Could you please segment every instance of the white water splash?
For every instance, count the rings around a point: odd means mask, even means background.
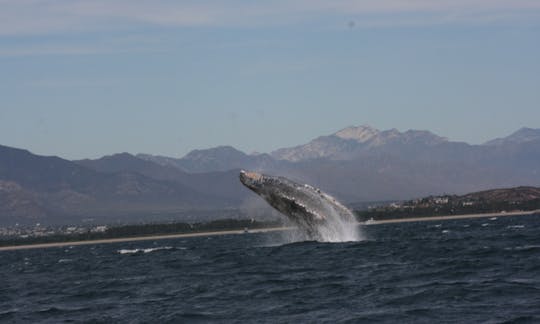
[[[325,202],[324,215],[325,221],[315,227],[315,231],[311,233],[307,233],[300,228],[296,230],[286,231],[282,233],[283,240],[287,243],[290,243],[304,241],[313,241],[334,243],[341,242],[351,242],[360,241],[364,239],[361,226],[354,220],[355,218],[350,210],[341,205],[341,213],[334,209],[333,205]],[[343,215],[344,212],[348,213],[347,215]]]
[[[359,241],[361,238],[359,225],[355,222],[344,220],[342,216],[334,210],[330,208],[329,212],[326,216],[327,222],[317,227],[317,231],[315,239],[322,242],[344,242]],[[355,217],[351,214],[352,220]]]
[[[326,202],[324,204],[326,222],[318,227],[318,240],[324,242],[345,242],[358,241],[362,239],[361,230],[360,226],[359,226],[353,213],[346,207],[339,202],[333,197],[327,194],[322,193],[330,202],[331,200],[333,204]],[[340,210],[336,210],[337,207]]]

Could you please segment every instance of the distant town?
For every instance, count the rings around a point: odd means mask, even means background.
[[[255,229],[275,227],[281,224],[275,221],[257,221],[253,219],[221,219],[202,223],[185,223],[181,222],[111,225],[88,225],[66,226],[43,226],[39,223],[34,226],[19,226],[0,228],[0,246],[64,242],[81,241],[104,239],[134,237],[160,235],[207,232],[214,231],[243,230],[247,232],[251,229]]]
[[[399,202],[393,202],[385,205],[371,206],[366,210],[356,211],[356,214],[359,221],[395,219],[415,217],[422,217],[452,215],[478,214],[487,213],[501,213],[523,211],[531,211],[540,209],[540,188],[532,187],[518,187],[516,188],[491,190],[468,194],[463,196],[453,195],[430,196],[424,198]]]

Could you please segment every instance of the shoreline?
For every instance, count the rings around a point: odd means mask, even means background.
[[[156,235],[132,237],[115,238],[92,240],[59,242],[43,243],[20,245],[6,246],[0,247],[0,252],[5,251],[27,249],[44,248],[74,246],[84,245],[101,244],[116,243],[142,241],[156,240],[180,238],[184,238],[208,236],[242,234],[246,233],[244,230],[228,230],[224,231],[201,232],[193,233],[186,233],[172,234]],[[290,227],[274,227],[270,228],[250,229],[248,233],[258,233],[280,231],[290,229]]]
[[[31,244],[7,246],[0,247],[0,251],[8,251],[30,249],[60,247],[100,244],[130,242],[168,239],[197,237],[223,235],[246,234],[245,230],[228,230],[226,231],[198,232],[199,233],[186,233],[159,235],[132,237],[79,241]],[[453,215],[419,217],[398,219],[378,220],[359,222],[358,225],[373,225],[410,222],[433,221],[443,221],[455,219],[485,218],[490,217],[525,216],[540,213],[540,210],[526,211],[504,212],[477,214]],[[289,230],[293,227],[273,227],[269,228],[250,229],[247,233],[262,233]]]

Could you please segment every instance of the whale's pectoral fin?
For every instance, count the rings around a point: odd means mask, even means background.
[[[320,215],[312,210],[307,208],[307,206],[297,201],[296,199],[288,197],[281,197],[280,201],[284,210],[286,210],[287,216],[292,217],[297,223],[310,227],[322,222],[324,222],[324,216]]]
[[[288,197],[284,197],[283,199],[282,197],[282,201],[288,210],[292,213],[300,213],[306,215],[310,214],[306,207],[298,202],[293,198]]]

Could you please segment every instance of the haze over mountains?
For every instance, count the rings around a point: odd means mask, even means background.
[[[452,193],[460,194],[485,189],[525,185],[540,186],[540,129],[523,128],[507,137],[495,139],[482,145],[454,142],[427,131],[410,130],[402,133],[395,129],[380,131],[368,126],[353,126],[298,146],[279,149],[268,154],[246,154],[230,146],[193,151],[182,158],[122,153],[93,160],[68,161],[57,157],[38,156],[22,150],[0,145],[0,225],[11,225],[18,223],[75,223],[87,218],[97,222],[128,221],[207,217],[217,217],[234,213],[249,201],[257,199],[238,182],[238,169],[250,169],[285,176],[320,187],[347,203],[368,201],[409,199],[433,194]]]

